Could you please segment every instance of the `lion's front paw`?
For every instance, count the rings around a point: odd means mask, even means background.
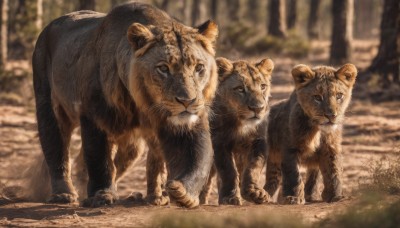
[[[261,204],[265,202],[268,202],[269,198],[270,198],[268,193],[263,189],[262,189],[255,187],[250,187],[246,189],[243,189],[243,197],[248,201],[255,202],[253,203]]]
[[[168,181],[166,185],[166,189],[172,201],[174,201],[180,206],[191,208],[195,207],[199,205],[199,199],[195,197],[189,195],[186,190],[181,181],[172,180]]]
[[[71,193],[62,193],[60,194],[52,194],[50,199],[48,201],[49,203],[62,204],[69,204],[76,203],[78,198],[77,194]]]
[[[240,196],[226,196],[228,197],[224,197],[220,200],[219,204],[230,205],[242,205],[242,200]]]
[[[288,204],[292,205],[299,204],[297,205],[304,204],[305,204],[305,199],[300,197],[290,196],[288,196],[284,198],[284,204]]]
[[[83,201],[82,206],[87,207],[99,207],[107,205],[110,205],[116,202],[117,199],[118,201],[118,197],[116,193],[112,191],[108,190],[100,190],[96,192],[95,196],[88,198]]]
[[[152,194],[148,194],[150,195],[147,195],[146,200],[149,204],[157,206],[161,206],[168,205],[170,201],[169,196],[167,194],[163,194],[160,196]]]

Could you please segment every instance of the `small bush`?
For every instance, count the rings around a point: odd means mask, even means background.
[[[400,156],[396,159],[390,160],[381,160],[376,162],[371,166],[370,171],[372,178],[372,183],[366,187],[372,189],[370,190],[385,192],[390,194],[394,194],[399,195],[400,193]]]

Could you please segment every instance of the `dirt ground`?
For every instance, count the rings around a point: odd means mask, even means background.
[[[179,208],[174,205],[157,207],[134,203],[124,200],[131,192],[140,192],[144,194],[146,186],[145,171],[145,157],[141,158],[129,171],[127,175],[120,181],[118,188],[121,199],[116,205],[100,208],[83,208],[78,205],[58,205],[42,203],[12,201],[0,196],[0,226],[46,227],[71,226],[99,227],[97,226],[138,227],[151,226],[156,219],[163,215],[175,214],[214,215],[220,216],[232,214],[239,214],[244,216],[257,213],[268,217],[272,212],[300,216],[307,222],[313,222],[325,218],[330,214],[342,211],[356,201],[353,191],[357,189],[360,183],[368,180],[370,175],[368,171],[374,161],[400,155],[400,101],[382,102],[377,103],[365,98],[362,89],[356,88],[353,101],[348,111],[344,131],[343,149],[344,179],[344,191],[350,198],[342,202],[330,204],[326,203],[314,203],[301,206],[292,206],[272,204],[258,205],[247,203],[243,206],[217,206],[217,191],[215,185],[211,196],[210,205],[202,206],[191,210]],[[34,108],[30,106],[15,106],[0,104],[0,188],[21,185],[20,175],[41,152],[38,140],[34,112]],[[304,63],[313,65],[326,64],[328,43],[320,43],[315,49],[323,49],[323,52],[312,52],[307,60],[295,60],[285,57],[273,57],[276,67],[273,74],[272,97],[272,103],[287,98],[293,88],[290,75],[290,70],[295,64]],[[376,42],[356,42],[355,48],[354,61],[358,68],[364,69],[370,62],[376,51]],[[74,135],[71,150],[76,152],[80,149],[79,135]],[[260,184],[264,184],[265,178],[261,178]]]

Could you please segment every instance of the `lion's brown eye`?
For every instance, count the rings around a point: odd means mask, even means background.
[[[266,89],[267,85],[266,84],[262,84],[261,86],[261,90],[264,91]]]
[[[237,86],[239,87],[235,87],[234,90],[240,93],[244,93],[245,91],[244,87],[242,86]]]
[[[197,72],[201,72],[204,68],[204,65],[202,64],[197,64],[195,68],[196,73]]]
[[[157,67],[157,68],[160,72],[165,74],[169,72],[169,69],[167,65],[161,65]]]
[[[342,99],[344,95],[342,94],[344,93],[340,93],[336,94],[337,101],[338,100]]]
[[[315,101],[320,102],[323,100],[322,96],[320,95],[314,95],[313,97]]]

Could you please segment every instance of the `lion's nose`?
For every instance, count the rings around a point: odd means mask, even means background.
[[[196,97],[192,99],[188,98],[179,97],[175,97],[175,98],[177,102],[182,104],[186,108],[193,104],[196,100]]]
[[[262,105],[256,105],[254,106],[249,106],[247,107],[255,113],[255,114],[259,114],[264,108],[266,106]]]
[[[329,114],[324,114],[326,118],[327,118],[331,121],[335,120],[337,116],[337,114],[335,113],[327,113]]]

